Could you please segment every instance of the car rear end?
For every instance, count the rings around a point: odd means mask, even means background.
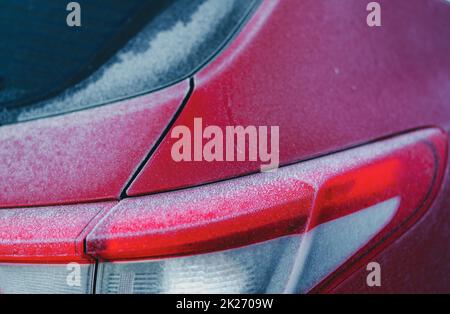
[[[1,24],[0,97],[0,293],[16,293],[398,293],[449,292],[450,253],[449,232],[450,181],[447,168],[450,125],[450,4],[441,0],[381,1],[382,27],[368,27],[366,1],[355,0],[301,1],[290,0],[112,1],[106,6],[97,1],[79,1],[83,19],[80,27],[66,26],[66,3],[8,0],[0,4]],[[275,167],[266,168],[269,156],[276,159]],[[174,159],[174,150],[187,158]],[[182,142],[181,134],[190,134],[189,140]]]

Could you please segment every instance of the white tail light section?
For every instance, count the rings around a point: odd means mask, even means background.
[[[93,264],[80,264],[76,263],[71,265],[67,264],[54,264],[50,265],[42,264],[26,264],[0,263],[0,294],[82,294],[91,293],[93,290],[93,274],[94,268]]]
[[[196,293],[202,294],[209,293],[248,293],[279,292],[283,287],[289,273],[285,271],[292,268],[299,245],[299,237],[286,237],[242,248],[220,252],[177,258],[173,258],[150,261],[120,262],[102,263],[99,268],[98,286],[96,290],[100,293]]]
[[[293,267],[290,279],[286,286],[286,291],[291,293],[300,292],[304,293],[307,292],[343,263],[386,226],[394,216],[400,204],[400,199],[396,197],[344,217],[322,224],[305,234],[301,247],[298,252],[296,264]]]

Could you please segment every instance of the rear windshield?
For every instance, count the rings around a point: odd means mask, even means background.
[[[156,11],[161,8],[157,1],[129,0],[84,0],[76,1],[83,7],[83,28],[68,27],[66,23],[67,12],[66,7],[70,1],[40,0],[0,0],[0,109],[15,107],[47,97],[58,92],[85,77],[107,59],[135,33],[150,16],[142,16],[142,11],[151,12],[143,9],[153,3]]]
[[[66,23],[68,12],[65,8],[70,1],[54,0],[0,0],[0,125],[74,111],[115,101],[165,87],[187,77],[209,60],[226,44],[260,0],[79,0],[82,14],[82,27],[68,27]]]

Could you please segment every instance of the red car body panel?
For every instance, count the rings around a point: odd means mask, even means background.
[[[0,133],[0,178],[0,208],[26,206],[47,205],[118,199],[126,183],[151,148],[156,142],[182,102],[189,89],[188,81],[159,92],[110,105],[60,116],[1,127]]]
[[[194,117],[202,117],[204,125],[280,126],[280,164],[288,164],[343,149],[407,130],[430,125],[448,125],[450,118],[442,112],[448,112],[450,93],[450,42],[443,38],[450,38],[450,6],[438,1],[380,1],[383,8],[383,27],[373,30],[365,24],[367,2],[356,0],[312,1],[267,1],[227,50],[205,69],[195,76],[195,90],[174,126],[185,125],[192,128]],[[128,195],[137,195],[201,184],[259,171],[259,163],[209,162],[175,162],[171,157],[171,148],[174,140],[167,136],[128,191]]]

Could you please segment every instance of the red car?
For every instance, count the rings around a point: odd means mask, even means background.
[[[450,179],[447,168],[450,119],[450,2],[443,0],[192,0],[68,1],[3,0],[0,9],[0,293],[446,293],[450,292]]]

